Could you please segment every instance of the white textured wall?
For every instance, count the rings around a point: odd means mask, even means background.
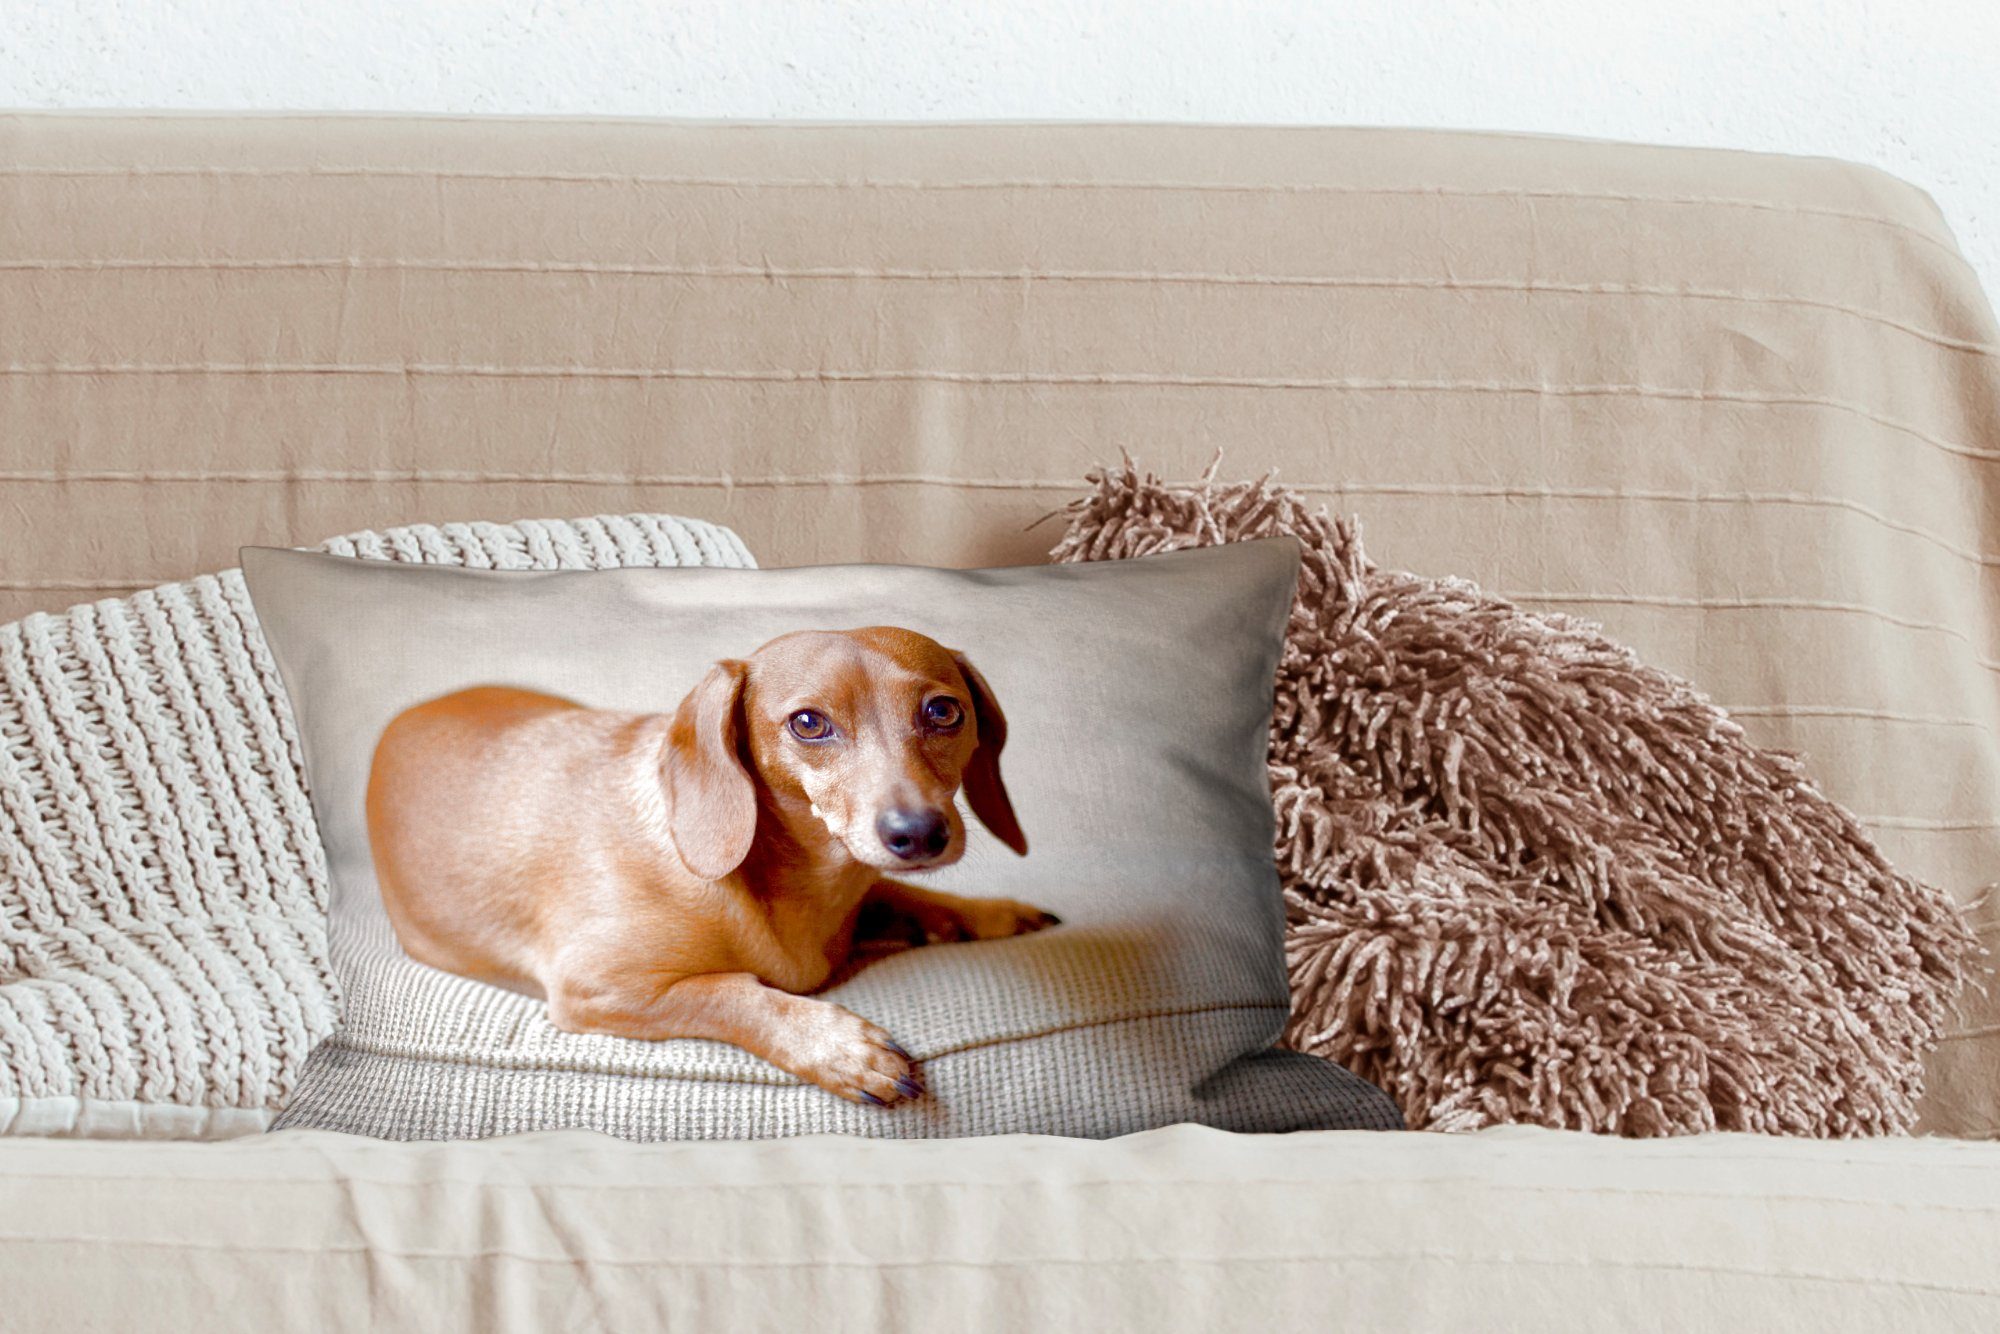
[[[1347,0],[1343,3],[1177,4],[1164,0],[956,0],[931,4],[752,0],[261,0],[0,0],[0,105],[47,107],[276,108],[846,119],[1105,118],[1433,125],[1524,130],[1833,155],[1876,163],[1935,194],[1992,291],[2000,291],[2000,0]]]

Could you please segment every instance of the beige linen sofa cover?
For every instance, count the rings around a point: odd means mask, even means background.
[[[1722,1135],[1635,1142],[1515,1126],[1461,1136],[1335,1132],[1256,1137],[1179,1125],[1109,1142],[1004,1136],[966,1141],[883,1142],[827,1137],[739,1143],[636,1145],[578,1131],[451,1144],[386,1143],[321,1132],[286,1132],[222,1145],[0,1141],[0,1324],[9,1330],[389,1331],[484,1334],[558,1330],[1269,1331],[1890,1331],[1987,1333],[2000,1325],[2000,1151],[1990,1144],[1927,1139],[1833,1143]]]
[[[1381,557],[1600,620],[1654,661],[1700,680],[1762,740],[1794,747],[1904,864],[1969,898],[1993,875],[2000,828],[1995,580],[2000,580],[2000,385],[1993,314],[1928,200],[1893,179],[1840,163],[1447,133],[1139,127],[804,127],[286,117],[0,117],[0,617],[228,566],[242,543],[290,544],[404,522],[662,510],[732,524],[765,564],[872,558],[972,564],[1037,559],[1055,533],[1027,527],[1122,448],[1170,475],[1269,468],[1363,515]],[[431,1147],[294,1132],[216,1145],[0,1141],[0,1324],[21,1330],[103,1324],[464,1329],[752,1324],[903,1326],[1594,1328],[1620,1325],[1991,1328],[2000,1323],[1998,1147],[1944,1142],[1800,1143],[1721,1136],[1638,1144],[1516,1128],[1468,1136],[1227,1136],[1182,1126],[1123,1141],[631,1146],[579,1133]],[[1930,1127],[1989,1138],[2000,1130],[2000,1003],[1982,1003],[1936,1061]]]
[[[460,119],[104,115],[0,117],[0,617],[228,566],[242,543],[303,543],[367,526],[641,510],[687,513],[732,525],[766,565],[848,559],[972,564],[1037,560],[1055,531],[1028,525],[1071,495],[1084,468],[1127,449],[1166,474],[1269,469],[1361,515],[1379,557],[1427,573],[1459,573],[1533,605],[1595,618],[1654,662],[1699,681],[1762,741],[1794,748],[1904,865],[1969,899],[1993,876],[2000,847],[2000,490],[2000,334],[1972,273],[1925,195],[1871,170],[1832,162],[1499,136],[1359,130],[1093,126],[772,126]],[[1936,1060],[1926,1125],[1966,1136],[2000,1134],[2000,999],[1979,1001]],[[1978,915],[1992,944],[2000,909]]]

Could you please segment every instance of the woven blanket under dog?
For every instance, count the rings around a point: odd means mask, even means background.
[[[1056,560],[1098,560],[1288,533],[1302,541],[1306,557],[1279,677],[1271,759],[1293,991],[1292,1045],[1339,1061],[1394,1095],[1411,1126],[1458,1130],[1514,1121],[1644,1136],[1726,1130],[1838,1137],[1908,1131],[1922,1084],[1922,1056],[1936,1041],[1978,950],[1960,912],[1942,892],[1895,872],[1847,813],[1820,794],[1794,757],[1757,748],[1704,696],[1572,618],[1532,614],[1463,582],[1427,579],[1372,566],[1353,523],[1313,509],[1272,480],[1176,487],[1142,475],[1129,463],[1090,477],[1094,490],[1071,506]]]

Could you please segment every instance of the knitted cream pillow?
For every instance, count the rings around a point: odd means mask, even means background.
[[[326,873],[303,780],[298,741],[239,573],[234,570],[0,626],[0,1133],[212,1139],[261,1130],[290,1093],[309,1048],[333,1030],[337,996],[325,946]],[[579,520],[410,527],[333,539],[320,550],[378,560],[505,569],[593,569],[632,565],[754,567],[735,534],[706,523],[646,515]]]

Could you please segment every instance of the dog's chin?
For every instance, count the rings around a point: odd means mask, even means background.
[[[842,837],[841,842],[854,860],[875,869],[900,875],[918,874],[943,868],[956,862],[962,854],[962,844],[957,839],[941,853],[934,857],[907,860],[897,857],[879,844],[857,848],[854,842]]]

